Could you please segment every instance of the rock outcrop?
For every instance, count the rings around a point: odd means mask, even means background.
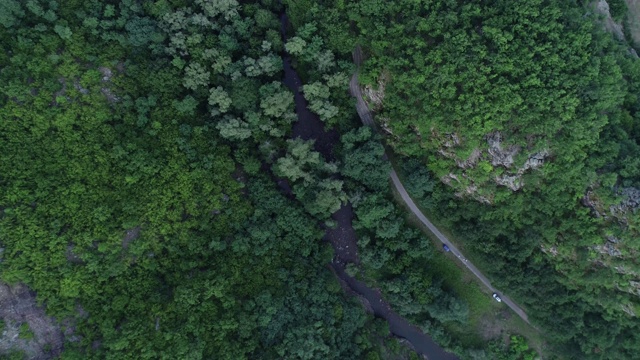
[[[491,158],[491,162],[493,166],[502,166],[506,168],[510,168],[514,162],[514,157],[521,151],[520,147],[513,145],[506,146],[506,148],[503,148],[502,143],[502,135],[499,131],[495,131],[486,136],[486,140],[489,146],[488,152]]]
[[[477,164],[481,157],[482,153],[479,149],[475,148],[469,156],[468,158],[463,161],[456,159],[456,165],[461,168],[465,169],[474,168]]]
[[[448,133],[440,136],[433,130],[431,135],[440,141],[441,146],[436,152],[444,157],[454,160],[457,167],[463,170],[475,169],[483,161],[485,172],[497,174],[492,177],[495,184],[506,187],[513,191],[521,189],[525,184],[522,178],[526,171],[540,168],[551,153],[545,149],[530,154],[521,166],[516,167],[516,156],[524,150],[519,145],[505,145],[502,133],[498,131],[492,132],[485,137],[487,145],[486,151],[475,147],[465,159],[456,155],[456,148],[460,147],[463,142],[458,133]],[[466,171],[461,174],[450,173],[440,178],[444,183],[451,186],[457,185],[466,186],[457,193],[458,197],[473,193],[473,197],[482,202],[490,202],[491,194],[481,196],[476,194],[483,184],[478,184],[472,178],[467,176]],[[464,185],[459,178],[459,174],[465,178]],[[460,184],[454,184],[451,180],[456,180]],[[495,168],[503,168],[499,173]]]
[[[629,211],[634,211],[640,208],[640,189],[630,187],[619,189],[618,193],[622,198],[619,204],[611,205],[609,208],[611,215],[617,217],[622,214],[623,218]]]
[[[365,85],[363,91],[363,96],[369,107],[371,109],[375,112],[380,110],[382,108],[385,95],[385,87],[388,80],[386,75],[383,72],[380,76],[377,82],[377,89],[370,85]]]
[[[596,245],[592,247],[594,250],[601,254],[610,256],[614,257],[618,257],[622,256],[622,252],[617,248],[615,244],[612,243],[607,241],[605,244],[601,245]]]
[[[615,35],[618,40],[624,40],[625,39],[623,28],[621,24],[615,22],[611,16],[610,11],[609,4],[604,0],[600,0],[596,2],[594,7],[596,12],[604,16],[604,27],[609,31]]]
[[[628,226],[628,215],[630,212],[634,212],[640,208],[640,189],[632,187],[621,188],[616,191],[616,195],[620,196],[620,201],[607,207],[599,198],[596,191],[593,185],[581,199],[581,203],[585,206],[591,209],[593,215],[597,218],[603,218],[604,220],[608,220],[613,217],[623,226]]]
[[[12,351],[21,351],[25,354],[25,358],[38,360],[56,358],[62,351],[65,334],[61,331],[60,327],[53,318],[47,316],[42,308],[37,306],[35,294],[24,285],[20,284],[11,286],[0,282],[0,316],[5,324],[0,339],[0,355],[5,355]],[[21,330],[21,326],[28,329],[33,335],[31,339],[19,335],[26,330]]]
[[[499,185],[504,186],[512,190],[512,191],[516,191],[522,188],[524,184],[523,183],[520,176],[516,175],[500,175],[495,178],[495,182]]]
[[[119,101],[120,99],[114,94],[109,86],[112,76],[113,78],[113,73],[111,69],[106,67],[99,67],[98,69],[103,76],[101,80],[105,85],[100,90],[103,95],[110,103],[114,103]]]

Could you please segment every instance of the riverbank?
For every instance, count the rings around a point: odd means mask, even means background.
[[[390,184],[393,190],[393,195],[396,201],[402,203],[411,224],[418,228],[430,238],[435,248],[441,248],[443,243],[451,249],[449,256],[442,254],[437,254],[438,259],[443,266],[439,269],[434,268],[431,272],[435,278],[447,279],[448,287],[461,296],[474,310],[468,327],[454,322],[447,324],[446,328],[456,334],[467,347],[480,347],[489,340],[502,336],[505,343],[509,342],[509,334],[517,333],[526,335],[529,340],[534,340],[535,346],[540,354],[544,345],[537,330],[529,323],[526,313],[516,304],[502,294],[503,303],[512,309],[519,317],[513,317],[511,313],[491,298],[491,294],[498,292],[484,275],[468,259],[464,258],[460,252],[447,236],[442,234],[422,213],[405,189],[398,175],[393,169]],[[363,62],[362,49],[358,45],[353,52],[353,59],[356,66],[356,73],[352,76],[349,86],[350,94],[357,99],[356,108],[363,125],[376,129],[373,114],[364,100],[358,79],[359,69]],[[385,149],[385,158],[392,163],[398,164],[390,149]],[[448,270],[456,270],[457,277],[450,272],[440,271],[444,268]],[[462,282],[468,283],[466,287]],[[388,151],[392,156],[387,156]],[[480,286],[479,281],[485,286]]]
[[[430,359],[452,360],[457,359],[453,354],[447,353],[441,348],[426,334],[393,311],[390,306],[383,298],[380,290],[368,288],[366,284],[351,277],[344,271],[347,263],[358,263],[357,248],[357,237],[352,225],[352,220],[354,216],[351,205],[347,203],[331,216],[338,226],[327,229],[324,238],[334,249],[334,257],[331,266],[337,277],[353,291],[368,302],[375,316],[385,319],[389,324],[390,332],[396,336],[408,340],[416,352]],[[339,134],[334,130],[326,130],[323,123],[318,116],[307,109],[307,102],[300,90],[303,82],[291,65],[291,59],[285,52],[282,57],[284,65],[284,75],[283,83],[294,92],[296,113],[299,119],[293,126],[292,137],[307,140],[315,140],[314,149],[322,154],[326,161],[331,161],[335,160],[332,150],[339,142]],[[286,41],[287,18],[285,14],[281,14],[282,41]]]

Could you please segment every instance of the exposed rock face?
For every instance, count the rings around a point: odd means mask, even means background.
[[[472,168],[476,166],[482,154],[480,150],[476,148],[477,149],[474,149],[470,155],[466,160],[462,161],[456,159],[456,163],[458,167],[465,169]]]
[[[454,173],[450,173],[446,175],[442,177],[441,176],[441,181],[446,184],[449,185],[451,185],[452,180],[454,180],[459,183],[460,182],[457,176],[458,175],[452,174]]]
[[[558,255],[557,245],[556,247],[555,245],[548,248],[543,244],[541,244],[541,251],[545,253],[550,254],[555,257],[556,256]]]
[[[548,150],[543,150],[538,152],[531,154],[524,164],[513,173],[504,174],[496,177],[495,180],[498,185],[505,186],[514,191],[521,189],[524,185],[521,177],[527,170],[540,168],[544,163],[545,158],[549,156]],[[493,166],[502,166],[508,169],[514,164],[514,158],[521,150],[520,146],[510,145],[503,149],[502,142],[502,137],[501,133],[496,131],[488,135],[486,139],[489,146],[488,152],[491,157],[491,162]]]
[[[388,80],[385,74],[381,74],[377,82],[377,88],[375,89],[370,85],[366,85],[363,90],[363,94],[366,101],[370,106],[369,106],[373,111],[377,111],[381,109],[383,105],[383,101],[385,94],[385,85]]]
[[[518,170],[518,174],[523,174],[527,170],[540,168],[544,163],[545,158],[549,156],[549,153],[546,149],[539,152],[532,154],[527,160],[523,166]]]
[[[624,33],[621,24],[616,23],[612,18],[610,12],[609,4],[604,0],[600,0],[595,3],[595,8],[596,12],[604,16],[605,17],[604,26],[606,29],[614,34],[618,40],[624,40]]]
[[[389,126],[389,118],[378,116],[377,119],[378,120],[382,130],[389,135],[394,135],[393,131],[392,130]]]
[[[47,316],[42,308],[36,306],[35,294],[22,284],[11,286],[0,282],[0,316],[4,322],[5,327],[0,338],[0,355],[8,353],[13,350],[23,351],[28,359],[49,359],[56,358],[61,352],[63,347],[64,335],[53,318]],[[26,323],[33,334],[33,339],[20,338],[20,326]]]
[[[630,280],[626,286],[622,287],[618,284],[616,284],[616,288],[620,291],[623,291],[635,296],[640,297],[640,281],[638,281]],[[626,312],[632,316],[636,316],[635,312],[634,310],[632,315],[629,311],[624,311]]]
[[[634,211],[640,208],[640,190],[632,187],[627,187],[629,188],[624,188],[618,191],[618,194],[622,196],[623,200],[618,204],[609,206],[609,209],[612,216],[623,215],[630,211]]]
[[[522,167],[518,168],[515,174],[504,174],[496,177],[495,181],[498,185],[505,186],[514,191],[521,189],[524,185],[524,181],[522,179],[522,175],[528,170],[532,169],[536,169],[540,167],[544,164],[544,159],[549,155],[548,151],[544,150],[537,153],[532,154],[527,160]]]
[[[112,70],[106,67],[99,67],[98,69],[103,76],[102,81],[105,82],[110,81],[111,77],[112,79],[113,74]]]
[[[113,71],[109,68],[105,67],[99,67],[98,69],[102,76],[101,81],[106,85],[99,90],[111,104],[120,100],[113,92],[109,86],[114,75]],[[58,80],[62,86],[62,88],[54,93],[53,97],[52,106],[58,106],[57,99],[63,96],[68,101],[72,101],[72,98],[66,95],[67,91],[67,79],[61,76]],[[89,89],[83,87],[80,83],[79,79],[73,79],[73,87],[84,96],[90,93]],[[124,73],[124,63],[119,62],[116,67],[119,73]],[[38,93],[38,89],[32,89],[31,91],[34,96]]]
[[[492,204],[492,198],[487,197],[478,193],[478,186],[470,179],[464,174],[462,175],[467,185],[463,185],[463,184],[457,175],[453,173],[449,173],[441,178],[441,181],[446,184],[453,187],[459,187],[462,185],[462,190],[455,193],[454,195],[458,197],[471,197],[476,200],[482,203],[488,204]],[[458,185],[452,185],[454,180]]]
[[[632,276],[636,277],[640,277],[640,274],[636,272],[629,270],[623,265],[619,265],[621,266],[615,266],[614,269],[620,274],[632,275]]]
[[[620,250],[612,243],[611,242],[607,242],[603,245],[597,245],[593,246],[593,249],[601,254],[616,257],[620,257],[622,254]]]
[[[122,246],[125,250],[128,247],[131,242],[135,240],[140,236],[140,232],[141,228],[139,225],[135,227],[127,230],[124,237],[123,238],[122,242]]]
[[[620,242],[620,241],[621,240],[616,237],[611,235],[607,235],[606,237],[607,241],[611,242],[612,243],[616,244]]]
[[[493,166],[502,166],[506,168],[510,168],[514,162],[514,156],[518,154],[520,150],[520,147],[514,145],[510,145],[505,149],[503,149],[502,144],[502,134],[498,130],[486,136],[486,140],[489,146],[488,152],[491,157],[491,162]]]
[[[78,79],[75,79],[73,83],[75,89],[79,91],[81,94],[86,95],[90,93],[91,92],[87,89],[82,87]]]
[[[613,268],[620,274],[624,275],[623,279],[625,277],[633,276],[636,280],[630,280],[628,281],[624,280],[615,283],[615,286],[618,291],[625,292],[635,296],[640,297],[640,274],[637,272],[628,270],[623,266],[617,266]],[[633,317],[638,316],[635,312],[635,307],[627,305],[621,304],[623,311],[629,315]]]
[[[640,190],[632,187],[616,189],[615,194],[619,197],[611,197],[611,188],[603,188],[599,183],[595,183],[588,190],[581,200],[583,206],[590,208],[592,216],[599,218],[606,226],[601,232],[602,243],[591,245],[590,249],[598,253],[593,263],[600,263],[610,268],[620,275],[620,281],[616,281],[616,286],[618,290],[640,297],[640,273],[635,260],[638,255],[638,248],[635,239],[639,236],[634,224],[637,223],[637,210],[640,206]],[[630,316],[636,316],[634,308],[625,307],[625,305],[621,304],[623,311]],[[632,280],[627,283],[627,279]],[[601,196],[601,192],[605,193]]]
[[[110,103],[118,102],[119,100],[119,98],[115,95],[113,93],[110,89],[105,87],[106,88],[101,88],[101,92],[107,99]]]
[[[114,103],[119,101],[120,99],[115,95],[113,93],[109,87],[107,86],[106,86],[101,88],[101,93],[106,97],[109,102],[110,103]],[[102,78],[102,82],[106,84],[109,84],[112,77],[113,77],[113,73],[112,70],[106,67],[99,67],[98,69],[103,76]]]
[[[498,185],[505,186],[512,190],[512,191],[516,191],[522,188],[524,184],[523,183],[520,176],[516,175],[500,175],[495,178],[495,181]]]
[[[602,218],[606,220],[613,216],[616,219],[623,225],[628,225],[628,221],[627,216],[629,212],[633,212],[640,208],[640,189],[631,187],[619,189],[616,194],[622,197],[622,199],[619,203],[608,206],[608,212],[606,206],[599,198],[593,188],[587,191],[581,200],[581,203],[592,210],[593,215],[598,218]]]
[[[465,188],[463,192],[457,192],[456,195],[461,197],[464,195],[472,195],[476,193],[478,189],[477,185],[473,184],[471,184]]]
[[[459,136],[455,133],[445,134],[445,141],[443,145],[448,148],[451,148],[460,145],[461,142]]]
[[[629,303],[627,304],[621,304],[621,307],[623,311],[632,317],[635,317],[636,315],[634,309],[633,304]]]
[[[594,192],[592,190],[588,190],[585,194],[581,200],[582,205],[587,207],[591,209],[593,215],[597,218],[604,217],[605,219],[608,217],[605,211],[604,212],[603,206],[597,199]]]
[[[67,261],[77,264],[83,264],[84,262],[74,251],[75,245],[73,244],[68,244],[67,247],[65,254]]]
[[[441,147],[437,150],[438,154],[455,161],[457,167],[464,170],[475,169],[481,161],[485,161],[485,167],[489,163],[494,167],[501,167],[508,171],[494,175],[493,180],[497,185],[504,186],[513,191],[517,191],[525,185],[522,176],[528,170],[540,168],[550,154],[546,149],[530,154],[526,161],[519,167],[515,168],[515,158],[523,149],[518,145],[504,145],[503,136],[500,131],[494,131],[485,137],[488,147],[485,152],[479,148],[473,149],[467,158],[463,159],[456,155],[455,150],[462,142],[457,133],[448,133],[441,136],[432,130],[432,136],[440,139]],[[491,203],[491,193],[487,196],[480,196],[475,193],[483,184],[476,184],[472,178],[466,176],[466,171],[461,174],[466,180],[464,184],[470,183],[456,195],[474,194],[474,198],[482,202]],[[462,184],[453,172],[440,178],[446,184],[452,186],[452,179]],[[488,172],[495,171],[489,167]]]

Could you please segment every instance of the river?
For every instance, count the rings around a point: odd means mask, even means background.
[[[404,338],[412,345],[416,352],[432,360],[458,360],[457,356],[446,352],[440,347],[426,334],[393,311],[390,306],[383,298],[380,290],[369,288],[366,284],[351,277],[345,271],[346,264],[351,262],[358,263],[357,248],[357,235],[352,226],[352,220],[354,216],[351,204],[347,203],[342,206],[332,217],[338,225],[333,229],[327,229],[325,234],[324,239],[330,242],[334,249],[334,258],[331,265],[336,275],[349,289],[368,302],[375,316],[385,319],[389,324],[389,328],[392,334],[400,338]],[[296,71],[292,67],[290,57],[285,52],[283,56],[284,68],[284,84],[295,93],[295,108],[298,119],[292,130],[292,137],[315,141],[314,149],[322,154],[326,161],[334,161],[335,157],[332,151],[334,145],[339,142],[339,133],[334,130],[327,131],[317,115],[308,110],[307,103],[300,89],[302,82]],[[284,12],[281,16],[281,29],[283,40],[286,41],[287,18]]]

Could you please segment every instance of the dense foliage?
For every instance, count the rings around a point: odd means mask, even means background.
[[[346,266],[347,273],[381,290],[393,309],[465,359],[529,359],[535,356],[519,335],[496,340],[483,347],[469,348],[445,330],[452,324],[466,326],[470,307],[428,269],[435,251],[422,233],[410,226],[390,194],[384,141],[398,154],[398,169],[414,199],[458,235],[500,288],[508,289],[554,345],[555,356],[584,359],[629,359],[640,350],[639,314],[638,215],[634,207],[640,199],[639,61],[602,29],[588,7],[560,0],[510,1],[285,1],[286,8],[277,1],[107,1],[4,0],[0,5],[0,275],[6,283],[24,282],[34,290],[47,312],[64,322],[67,342],[61,358],[300,359],[392,358],[403,352],[382,321],[365,314],[359,303],[345,295],[329,266],[334,255],[331,246],[322,240],[325,229],[336,226],[330,216],[347,204],[353,211],[359,258]],[[366,56],[360,79],[379,95],[377,119],[384,138],[359,125],[347,87],[352,70],[351,53],[358,44]],[[304,95],[307,108],[341,137],[332,143],[295,136],[292,128],[301,112],[292,90]],[[303,78],[290,89],[282,81],[284,56]],[[280,16],[285,9],[291,20],[288,39],[282,37]],[[624,15],[624,1],[612,1],[615,18]],[[35,336],[23,323],[19,328],[23,341]]]
[[[546,0],[520,2],[504,1],[464,2],[443,0],[422,2],[336,1],[290,3],[298,24],[314,21],[334,51],[346,55],[359,43],[367,56],[361,79],[374,89],[384,87],[384,101],[376,119],[387,133],[386,140],[396,152],[412,158],[401,160],[424,165],[405,168],[405,178],[417,180],[410,186],[414,196],[463,240],[468,251],[484,255],[485,268],[493,273],[495,282],[518,300],[558,347],[555,354],[582,359],[624,359],[636,356],[640,342],[636,315],[640,310],[637,294],[640,270],[635,261],[638,251],[637,215],[639,142],[637,89],[640,64],[625,46],[604,32],[592,10],[574,2]],[[421,182],[418,173],[424,171],[437,182]]]
[[[279,191],[268,171],[270,162],[288,160],[280,151],[289,145],[291,155],[298,158],[305,142],[285,140],[295,119],[292,93],[282,85],[282,44],[277,3],[269,1],[240,4],[234,1],[174,1],[140,2],[126,0],[118,2],[80,1],[4,1],[0,3],[0,78],[3,84],[0,99],[0,242],[3,250],[0,270],[3,281],[28,283],[48,312],[64,322],[67,342],[62,358],[153,358],[194,359],[291,358],[312,359],[379,358],[402,350],[392,343],[387,349],[387,325],[366,314],[360,304],[346,296],[327,266],[332,256],[331,247],[321,240],[323,232],[312,215],[322,218],[335,210],[336,202],[322,192],[341,194],[338,182],[317,182],[323,171],[336,172],[332,166],[312,166],[309,189],[294,184],[297,197],[315,197],[316,201],[302,203]],[[345,74],[327,78],[328,87],[347,82]],[[294,169],[284,166],[282,176]]]
[[[443,289],[441,279],[434,278],[429,271],[429,264],[434,250],[429,240],[421,233],[407,224],[401,211],[393,202],[388,186],[389,163],[383,159],[384,149],[379,140],[374,137],[370,128],[361,128],[342,135],[342,148],[345,158],[342,172],[346,178],[350,196],[356,217],[354,227],[358,234],[358,246],[360,250],[361,270],[365,279],[369,279],[382,289],[389,301],[399,314],[420,325],[442,345],[461,354],[466,354],[443,329],[443,324],[450,322],[467,323],[468,309],[467,305],[452,293]],[[358,164],[354,170],[354,161]]]

